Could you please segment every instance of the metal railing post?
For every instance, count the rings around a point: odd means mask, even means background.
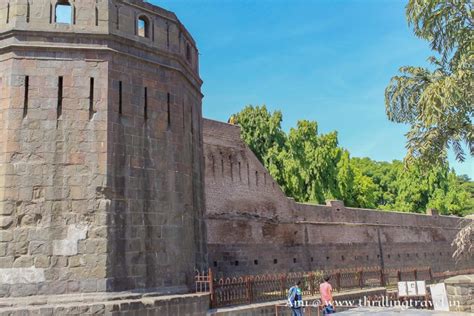
[[[385,286],[386,284],[384,272],[384,269],[381,268],[380,271],[380,284],[381,286]]]
[[[284,297],[285,295],[285,287],[286,287],[284,278],[286,277],[284,275],[280,275],[280,293],[281,297]]]
[[[213,275],[211,268],[209,268],[208,273],[208,283],[210,295],[211,307],[214,307],[216,302],[215,301],[214,285],[213,282],[214,282]]]
[[[253,303],[252,286],[253,280],[252,282],[252,277],[246,277],[245,280],[246,293],[246,297],[248,304],[252,304]]]

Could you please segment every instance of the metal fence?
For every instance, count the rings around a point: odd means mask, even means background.
[[[382,269],[378,267],[365,267],[361,268],[329,270],[325,271],[303,272],[280,274],[254,275],[214,279],[211,271],[196,274],[196,292],[209,292],[211,296],[211,307],[218,307],[263,302],[282,299],[286,298],[288,289],[298,281],[302,282],[301,288],[305,296],[313,296],[319,293],[319,287],[324,275],[330,275],[332,285],[336,291],[385,286],[395,286],[400,281],[421,280],[430,281],[447,275],[438,273],[434,275],[429,267],[406,268],[400,269]],[[471,270],[452,272],[452,275],[467,273]]]

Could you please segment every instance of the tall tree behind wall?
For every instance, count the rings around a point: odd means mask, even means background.
[[[349,152],[338,146],[337,133],[319,134],[317,122],[302,120],[297,122],[297,127],[291,129],[287,135],[281,128],[282,112],[269,113],[265,106],[253,106],[249,105],[240,112],[232,116],[235,123],[240,125],[242,129],[242,137],[259,159],[265,166],[287,195],[300,202],[323,203],[328,199],[340,199],[345,201],[348,206],[367,207],[372,208],[376,206],[374,196],[371,192],[375,190],[375,186],[370,178],[355,170],[350,162]]]
[[[409,0],[406,9],[406,14],[409,25],[413,27],[416,36],[429,41],[435,56],[429,57],[432,68],[412,66],[400,67],[400,74],[392,78],[385,92],[387,116],[391,121],[410,124],[410,129],[407,135],[407,149],[406,162],[410,164],[417,161],[429,166],[438,165],[445,161],[448,149],[452,148],[458,161],[464,161],[466,157],[465,146],[470,156],[474,156],[474,127],[472,123],[474,112],[474,6],[472,0]]]
[[[243,139],[255,153],[287,195],[299,202],[323,203],[328,199],[341,199],[349,206],[411,212],[425,212],[427,207],[437,208],[441,213],[463,215],[474,212],[474,198],[468,189],[474,187],[468,177],[457,177],[445,162],[427,171],[415,164],[405,167],[401,161],[379,162],[366,158],[351,158],[349,152],[338,145],[337,133],[319,134],[317,122],[300,120],[295,128],[291,128],[288,134],[281,129],[282,114],[278,111],[271,113],[263,106],[247,106],[240,112],[233,115],[233,121],[241,126]]]

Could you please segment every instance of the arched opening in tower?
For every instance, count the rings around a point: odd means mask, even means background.
[[[55,22],[58,23],[68,24],[72,24],[72,7],[69,1],[58,1],[55,8]]]
[[[145,16],[140,16],[137,21],[138,31],[138,36],[148,38],[149,36],[149,26],[150,24],[148,20]]]

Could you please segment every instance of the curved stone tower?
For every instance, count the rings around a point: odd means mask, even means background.
[[[201,81],[198,71],[198,51],[191,36],[173,13],[138,0],[1,0],[0,8],[0,296],[8,296],[144,289],[182,291],[193,282],[194,270],[203,268],[206,263],[205,236],[202,219],[203,207]]]

